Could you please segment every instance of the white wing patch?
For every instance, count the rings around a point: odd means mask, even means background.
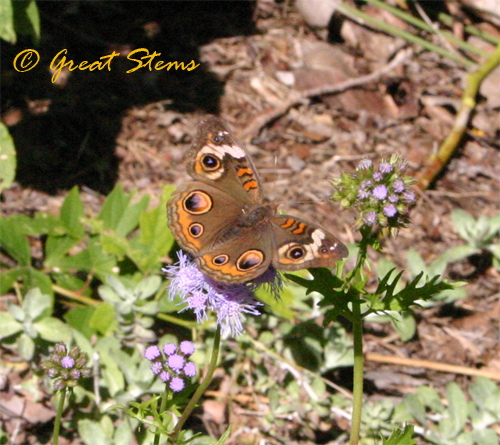
[[[223,158],[225,154],[228,154],[236,159],[240,159],[246,157],[245,151],[240,147],[236,145],[230,146],[232,145],[226,145],[218,146],[209,144],[201,149],[200,153],[207,153],[214,154],[218,155],[219,159]]]

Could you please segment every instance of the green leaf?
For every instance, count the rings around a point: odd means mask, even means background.
[[[419,397],[415,394],[408,394],[404,396],[404,401],[413,417],[422,425],[426,425],[425,407],[423,403],[421,402]]]
[[[148,298],[156,293],[160,286],[162,281],[159,276],[152,276],[142,280],[136,287],[133,292],[138,300],[143,300]]]
[[[70,249],[79,243],[79,240],[71,236],[65,235],[52,235],[52,234],[47,237],[46,248],[46,258],[44,264],[45,268],[51,269],[55,267],[60,267],[59,263],[62,257],[70,251]]]
[[[72,332],[69,326],[60,320],[56,318],[52,317],[46,317],[33,324],[39,333],[41,338],[48,341],[55,342],[60,342],[68,343],[72,338]]]
[[[47,317],[52,314],[54,299],[53,295],[43,294],[39,288],[31,288],[26,295],[22,306],[23,310],[30,319],[35,320],[45,317]]]
[[[108,303],[104,302],[97,305],[93,313],[89,324],[91,328],[96,330],[104,336],[110,334],[117,327],[117,322],[115,316],[115,311],[113,307]]]
[[[78,421],[78,429],[79,435],[86,445],[112,445],[111,441],[106,435],[103,429],[99,423],[91,420],[86,419]]]
[[[407,312],[401,313],[397,312],[391,314],[391,321],[399,336],[402,341],[406,342],[410,340],[414,337],[416,333],[416,329],[417,325],[415,319],[411,313]]]
[[[112,351],[121,347],[116,339],[110,337],[106,337],[100,341],[96,347],[97,352],[99,352],[102,365],[103,365],[103,375],[109,391],[112,397],[115,397],[117,393],[125,388],[125,381],[124,376],[115,360],[112,356]]]
[[[499,445],[499,440],[497,435],[493,429],[485,429],[483,430],[475,430],[471,433],[475,444],[480,445]]]
[[[399,428],[393,431],[390,437],[383,439],[383,445],[414,445],[418,442],[413,439],[414,429],[414,425],[405,425],[403,428]]]
[[[22,333],[18,338],[16,342],[17,347],[19,353],[21,357],[28,361],[32,359],[35,351],[35,343],[33,339],[25,333]]]
[[[230,424],[229,427],[227,429],[217,442],[216,445],[223,445],[228,438],[229,438],[231,433],[232,427]]]
[[[444,406],[438,393],[432,388],[428,386],[419,386],[416,393],[419,399],[424,405],[428,407],[433,411],[437,413],[442,413],[444,410]]]
[[[0,121],[0,193],[11,186],[15,178],[17,161],[15,146],[13,140],[8,131],[7,127]],[[0,26],[0,39],[2,32],[2,28],[4,28],[5,24]],[[2,11],[0,11],[0,17],[3,16]],[[1,10],[4,6],[0,6]],[[5,1],[1,3],[6,3]]]
[[[38,43],[40,36],[40,29],[41,29],[39,13],[35,0],[14,1],[14,16],[15,28],[18,33],[22,35],[31,35],[34,39],[35,43]]]
[[[22,278],[24,271],[22,268],[17,268],[15,269],[11,269],[6,271],[2,271],[2,275],[0,281],[0,295],[7,293],[13,286],[15,282]]]
[[[31,262],[31,252],[30,245],[21,228],[16,222],[15,218],[12,217],[7,219],[3,218],[0,218],[0,243],[9,256],[10,256],[22,266],[30,266]]]
[[[12,44],[15,44],[17,40],[14,24],[14,6],[12,1],[4,1],[6,0],[0,2],[0,38]]]
[[[65,227],[68,234],[72,237],[78,240],[82,239],[85,234],[85,228],[82,221],[85,215],[84,211],[84,207],[80,197],[78,187],[74,186],[70,191],[66,197],[61,208],[60,217]]]
[[[472,243],[475,241],[473,233],[476,223],[474,219],[470,214],[465,211],[461,209],[452,210],[451,219],[456,229],[458,234],[465,240]]]
[[[469,393],[477,406],[484,409],[487,400],[490,395],[498,396],[500,399],[500,390],[496,384],[491,380],[481,376],[476,377],[476,382],[469,387]]]
[[[470,256],[481,252],[481,250],[471,245],[468,244],[464,245],[456,246],[446,250],[441,256],[446,262],[451,263],[461,260]]]
[[[10,313],[1,311],[0,314],[0,339],[7,337],[22,331],[22,326]]]
[[[23,280],[24,288],[28,290],[36,287],[40,288],[41,292],[48,295],[53,296],[54,292],[52,288],[52,282],[49,277],[44,273],[38,270],[31,267],[27,267],[19,269],[19,278]]]
[[[309,294],[312,292],[318,292],[324,296],[324,300],[320,302],[320,306],[325,307],[323,306],[331,305],[337,308],[342,309],[347,308],[348,298],[346,298],[344,291],[335,291],[334,289],[340,288],[344,282],[335,276],[326,268],[316,268],[314,269],[308,269],[313,278],[312,280],[302,278],[296,275],[286,274],[286,277],[292,281],[306,288],[306,293]]]
[[[65,314],[64,317],[65,320],[68,325],[85,336],[85,338],[89,339],[97,332],[91,325],[92,317],[95,311],[95,307],[86,306],[84,307],[77,307],[72,309]]]
[[[112,191],[107,197],[101,208],[98,218],[104,222],[104,229],[109,229],[116,230],[132,197],[124,193],[122,184],[118,183]]]
[[[140,201],[134,204],[127,207],[123,213],[122,216],[117,225],[115,231],[118,236],[124,236],[128,235],[131,231],[137,227],[139,223],[140,215],[147,209],[149,202],[149,195],[143,195]]]
[[[443,418],[439,424],[439,429],[440,433],[444,438],[451,439],[455,438],[459,433],[463,431],[467,418],[467,401],[465,395],[458,385],[454,382],[451,382],[447,387],[448,410],[449,416]]]
[[[143,272],[148,272],[157,267],[162,257],[166,255],[173,245],[174,239],[167,225],[166,204],[170,196],[174,189],[172,186],[164,186],[162,194],[160,198],[160,205],[150,212],[143,212],[140,216],[140,233],[134,240],[131,245],[134,250],[142,251],[142,255],[131,258]]]

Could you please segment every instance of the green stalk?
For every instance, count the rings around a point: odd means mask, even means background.
[[[165,390],[162,395],[161,400],[161,402],[159,412],[161,413],[165,412],[167,408],[167,404],[170,390],[167,383],[165,386]],[[154,445],[159,445],[161,436],[161,434],[155,434],[154,443]]]
[[[171,435],[171,443],[175,445],[177,443],[178,437],[184,424],[196,406],[196,405],[210,383],[217,364],[220,347],[220,326],[217,326],[215,333],[212,355],[206,377],[200,385],[188,404],[173,431]]]
[[[490,34],[486,33],[475,27],[471,25],[466,25],[464,29],[466,33],[470,34],[478,37],[489,43],[496,45],[500,44],[500,39],[496,38]],[[438,19],[448,26],[452,26],[455,20],[450,16],[444,13],[439,13]]]
[[[352,324],[353,322],[353,346],[354,352],[353,387],[353,407],[350,440],[350,445],[357,445],[359,441],[363,400],[363,384],[364,368],[363,345],[363,320],[361,316],[361,301],[359,298],[355,298],[352,303],[353,311]]]
[[[58,445],[58,441],[60,429],[61,420],[65,401],[66,393],[67,389],[65,388],[66,389],[60,390],[60,394],[57,412],[54,424],[53,437],[52,444],[54,445]]]
[[[367,14],[357,9],[342,3],[337,8],[347,16],[354,16],[392,35],[398,36],[408,41],[440,55],[463,65],[469,68],[475,67],[477,63],[453,53],[435,45],[429,42],[424,39],[390,25]]]
[[[450,32],[434,28],[424,21],[415,17],[412,15],[379,0],[364,0],[368,3],[370,3],[379,8],[384,9],[408,23],[416,27],[429,32],[436,33],[463,50],[469,51],[485,58],[489,57],[488,53],[456,37]]]

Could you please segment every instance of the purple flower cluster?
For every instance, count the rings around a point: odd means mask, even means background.
[[[194,353],[195,348],[192,342],[188,341],[182,341],[178,347],[172,343],[165,344],[163,347],[164,358],[158,346],[149,346],[145,352],[145,358],[152,362],[151,369],[154,374],[158,376],[164,383],[168,383],[171,390],[175,392],[183,391],[185,384],[182,377],[194,377],[197,371],[195,363],[185,360]]]
[[[217,315],[217,322],[221,328],[222,334],[235,336],[240,334],[244,331],[242,323],[245,319],[245,314],[260,315],[258,307],[263,305],[255,299],[253,293],[258,286],[265,283],[269,284],[274,295],[279,295],[282,284],[280,275],[272,268],[249,284],[225,285],[214,281],[205,276],[188,256],[179,250],[178,255],[179,261],[176,265],[167,267],[162,270],[170,277],[169,295],[171,302],[177,294],[186,305],[182,310],[190,309],[195,312],[198,323],[208,319],[207,311],[214,311]]]
[[[91,373],[91,368],[85,366],[88,359],[87,354],[81,352],[79,346],[73,346],[68,354],[66,347],[62,342],[55,345],[54,351],[49,359],[41,364],[41,367],[50,378],[55,379],[54,386],[55,390],[61,390],[67,387],[75,387],[80,379],[90,377]]]
[[[337,189],[332,199],[339,201],[344,208],[353,206],[359,211],[360,215],[355,224],[356,228],[378,226],[394,230],[407,224],[409,211],[416,201],[416,194],[410,187],[414,181],[412,177],[405,176],[406,164],[398,155],[392,155],[389,161],[383,159],[377,168],[370,159],[364,159],[359,163],[355,173],[349,175],[344,173],[341,178],[333,181]]]

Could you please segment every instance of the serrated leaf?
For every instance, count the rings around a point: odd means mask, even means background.
[[[71,340],[72,336],[72,332],[70,327],[60,320],[56,318],[52,317],[46,317],[33,324],[39,333],[41,338],[48,341],[55,342],[62,342],[67,343]]]
[[[383,439],[383,445],[414,445],[418,442],[413,439],[414,429],[414,425],[406,425],[402,428],[399,428],[393,431],[390,437]]]
[[[29,243],[23,232],[21,227],[16,222],[15,218],[12,217],[8,219],[0,218],[0,244],[10,257],[12,257],[20,266],[29,266],[31,263],[31,251]]]
[[[3,122],[0,122],[0,193],[11,186],[15,178],[17,161],[14,142],[7,128]],[[2,36],[3,32],[2,28],[10,26],[4,23],[3,25],[0,25],[0,39]],[[3,17],[3,6],[1,16]]]

